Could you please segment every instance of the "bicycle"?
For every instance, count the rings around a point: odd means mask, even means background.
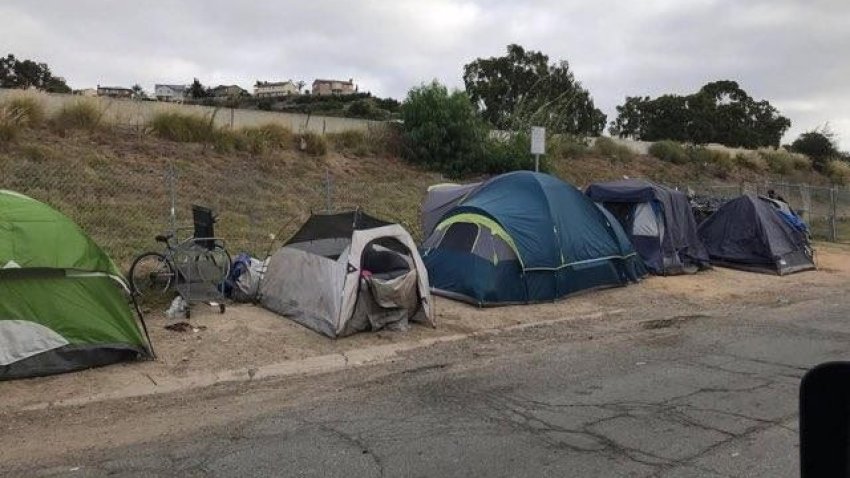
[[[223,297],[223,291],[220,287],[230,272],[231,258],[221,240],[213,237],[212,224],[216,221],[209,209],[193,206],[193,213],[195,221],[194,236],[175,243],[177,233],[160,234],[155,237],[156,242],[164,244],[164,252],[147,251],[134,258],[128,277],[132,291],[139,298],[161,297],[175,289],[187,302],[198,301],[209,301]],[[222,314],[225,310],[224,301],[217,303]]]

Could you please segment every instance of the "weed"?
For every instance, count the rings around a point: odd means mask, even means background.
[[[734,158],[735,163],[741,168],[758,173],[762,173],[768,170],[768,165],[765,159],[758,154],[753,152],[739,152]]]
[[[588,154],[588,149],[587,141],[583,138],[578,136],[567,134],[553,135],[550,141],[551,154],[556,157],[561,158],[576,158]]]
[[[612,139],[607,137],[600,137],[595,140],[593,145],[591,148],[591,152],[605,158],[622,162],[628,161],[634,158],[635,154],[626,146],[618,143]]]
[[[77,129],[93,131],[100,127],[104,113],[104,110],[95,102],[88,100],[80,100],[73,103],[65,105],[62,108],[51,120],[51,124],[56,130],[63,131],[73,129]]]
[[[16,140],[19,134],[21,127],[18,116],[12,112],[10,108],[6,105],[0,105],[0,145],[12,143]]]
[[[757,152],[765,161],[770,172],[781,175],[787,175],[795,171],[793,155],[783,150],[776,150],[764,148],[757,151]]]
[[[310,132],[299,134],[298,141],[298,149],[301,151],[314,156],[324,156],[327,152],[328,147],[327,142],[323,136]]]
[[[33,97],[27,96],[23,96],[13,98],[6,102],[5,106],[17,120],[20,125],[28,127],[33,127],[38,126],[43,123],[45,116],[44,106],[41,101]]]
[[[203,116],[174,112],[162,112],[155,115],[149,125],[154,134],[162,138],[174,141],[183,142],[216,142],[217,139],[221,142],[221,138],[215,138],[217,131],[213,120],[213,116]]]
[[[652,144],[649,149],[649,154],[663,161],[675,164],[685,164],[690,160],[687,150],[680,144],[676,142],[668,140],[664,140]]]
[[[838,160],[831,160],[827,165],[827,175],[835,184],[844,185],[850,183],[850,164],[844,161]]]

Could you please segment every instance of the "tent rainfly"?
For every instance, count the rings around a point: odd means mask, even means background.
[[[127,284],[114,263],[74,222],[48,205],[14,192],[0,190],[0,380],[47,375],[104,365],[120,361],[153,357],[152,351],[140,317],[136,317],[129,303]]]
[[[697,233],[697,225],[686,194],[659,184],[637,179],[626,179],[617,181],[591,184],[585,192],[593,201],[603,206],[616,217],[630,238],[635,248],[647,266],[654,274],[665,275],[692,273],[709,265],[709,257]]]
[[[713,264],[750,271],[772,273],[782,275],[805,270],[815,269],[812,250],[805,232],[797,228],[785,217],[774,201],[752,195],[745,195],[727,202],[700,224],[698,232],[709,254]]]
[[[382,221],[358,211],[337,214],[313,215],[287,243],[271,256],[260,286],[260,302],[269,310],[284,315],[305,326],[333,338],[349,335],[358,332],[384,328],[405,329],[409,320],[434,325],[427,272],[412,238],[402,226]]]
[[[482,306],[554,300],[582,290],[623,285],[637,280],[645,274],[645,268],[618,222],[604,208],[598,207],[575,187],[546,174],[521,171],[500,175],[480,184],[467,187],[442,186],[431,190],[423,205],[423,220],[426,233],[430,224],[435,224],[423,245],[423,257],[435,293]]]

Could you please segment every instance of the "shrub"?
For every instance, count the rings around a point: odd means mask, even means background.
[[[176,112],[162,112],[155,115],[151,121],[149,126],[154,133],[162,138],[174,141],[183,142],[204,142],[216,140],[225,142],[230,138],[215,138],[218,131],[214,124],[214,116],[201,116]]]
[[[689,160],[689,155],[683,146],[676,142],[668,140],[656,142],[649,147],[649,154],[663,161],[675,164],[686,164]]]
[[[70,104],[64,105],[56,115],[51,120],[52,125],[57,129],[62,131],[70,129],[80,129],[92,131],[100,127],[104,112],[96,102],[89,100],[80,100]]]
[[[290,149],[294,143],[294,135],[288,128],[274,123],[270,123],[254,128],[241,128],[236,134],[238,137],[235,143],[236,149],[248,151],[253,154],[263,154],[270,150]]]
[[[826,172],[828,176],[834,183],[842,185],[850,183],[850,164],[840,160],[831,160],[827,163]]]
[[[371,153],[370,142],[365,132],[354,130],[349,130],[337,133],[330,133],[325,136],[333,149],[340,152],[347,152],[352,153],[358,156],[364,156]]]
[[[813,167],[818,171],[828,173],[829,169],[830,159],[838,155],[839,153],[834,134],[827,125],[822,128],[806,132],[800,135],[790,146],[790,150],[794,152],[804,154],[812,159]]]
[[[496,174],[523,169],[534,170],[534,160],[530,152],[530,138],[528,134],[518,132],[518,134],[490,136],[484,143],[484,153],[478,167],[478,171],[490,174]],[[547,172],[548,168],[544,156],[540,158],[540,170]]]
[[[562,158],[576,158],[587,154],[589,149],[587,142],[584,138],[575,135],[567,134],[553,135],[550,141],[550,145],[551,155]]]
[[[299,134],[298,141],[298,149],[310,155],[317,156],[324,156],[327,152],[327,142],[323,136],[310,132]]]
[[[758,173],[762,173],[768,170],[768,166],[766,160],[756,153],[752,152],[743,152],[737,154],[734,159],[735,163],[740,167]]]
[[[789,174],[794,171],[794,160],[791,154],[783,150],[759,149],[758,153],[765,161],[768,167],[769,171],[776,174],[785,175]]]
[[[479,117],[473,105],[465,93],[457,90],[450,93],[446,87],[436,81],[411,89],[401,109],[403,138],[405,142],[404,155],[410,161],[441,172],[452,177],[459,177],[470,173],[483,172],[484,168],[483,161],[488,140],[486,124]]]
[[[692,154],[692,160],[698,161],[702,164],[708,164],[715,175],[721,178],[727,178],[735,170],[736,162],[728,152],[724,151],[700,147],[691,148]]]
[[[10,108],[6,105],[0,105],[0,145],[10,143],[16,140],[17,137],[21,128],[18,116],[12,112]]]
[[[800,154],[791,154],[792,163],[792,167],[796,170],[801,171],[812,171],[812,162],[809,158],[804,155]]]
[[[591,148],[591,152],[597,155],[605,158],[624,162],[631,159],[636,155],[626,146],[618,143],[612,139],[607,137],[598,137]]]
[[[40,125],[45,120],[45,113],[44,106],[41,101],[33,97],[27,96],[10,99],[5,106],[12,115],[17,117],[17,122],[23,126],[32,127]]]

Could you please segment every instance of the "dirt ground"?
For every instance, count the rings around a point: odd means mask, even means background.
[[[160,313],[147,315],[147,324],[158,358],[154,361],[120,364],[70,374],[5,382],[0,382],[0,412],[9,412],[39,404],[78,400],[82,397],[99,395],[112,390],[154,385],[176,377],[189,378],[201,374],[214,374],[230,370],[251,368],[308,358],[342,353],[384,344],[409,344],[429,339],[552,320],[586,320],[589,315],[601,317],[593,320],[597,327],[622,327],[656,313],[659,318],[685,317],[733,306],[784,304],[826,296],[842,289],[850,277],[850,246],[819,244],[817,259],[819,270],[782,277],[718,268],[691,276],[651,277],[634,286],[586,293],[554,303],[482,309],[436,297],[437,328],[413,325],[409,331],[366,333],[336,340],[329,339],[257,306],[232,304],[222,316],[216,309],[200,305],[193,310],[192,321],[194,328],[183,333],[164,329],[165,317]]]

